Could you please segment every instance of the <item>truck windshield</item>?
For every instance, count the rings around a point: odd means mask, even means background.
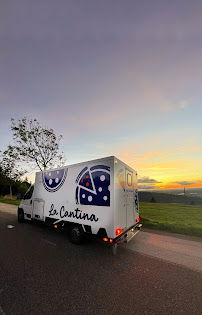
[[[32,185],[25,194],[23,199],[31,199],[33,193],[34,187],[34,185]]]

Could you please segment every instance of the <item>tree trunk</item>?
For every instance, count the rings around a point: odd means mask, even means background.
[[[10,189],[10,198],[12,198],[12,185],[11,184],[9,185]]]

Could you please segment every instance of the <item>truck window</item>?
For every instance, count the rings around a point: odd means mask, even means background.
[[[132,186],[132,178],[131,174],[128,173],[127,176],[127,182],[128,186]]]
[[[27,199],[31,199],[33,193],[34,187],[35,186],[31,186],[31,187],[25,194],[24,198],[22,198],[26,200]]]

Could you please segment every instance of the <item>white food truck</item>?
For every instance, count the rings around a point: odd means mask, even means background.
[[[127,242],[137,234],[141,226],[139,222],[137,172],[114,156],[104,158],[90,161],[55,169],[42,171],[36,173],[35,184],[29,188],[19,206],[18,211],[18,221],[21,223],[27,220],[31,220],[41,222],[52,225],[56,228],[64,228],[68,230],[72,243],[79,244],[82,240],[84,234],[93,234],[112,244],[114,254],[117,248],[117,244],[123,241]]]

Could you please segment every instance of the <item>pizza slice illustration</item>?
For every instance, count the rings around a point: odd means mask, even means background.
[[[98,165],[90,168],[87,167],[82,170],[78,176],[76,181],[77,185],[76,192],[76,204],[88,205],[105,206],[110,206],[110,167],[103,165]]]
[[[91,177],[88,171],[87,171],[81,178],[79,182],[79,185],[89,189],[92,190],[93,190],[93,186],[92,182]]]

